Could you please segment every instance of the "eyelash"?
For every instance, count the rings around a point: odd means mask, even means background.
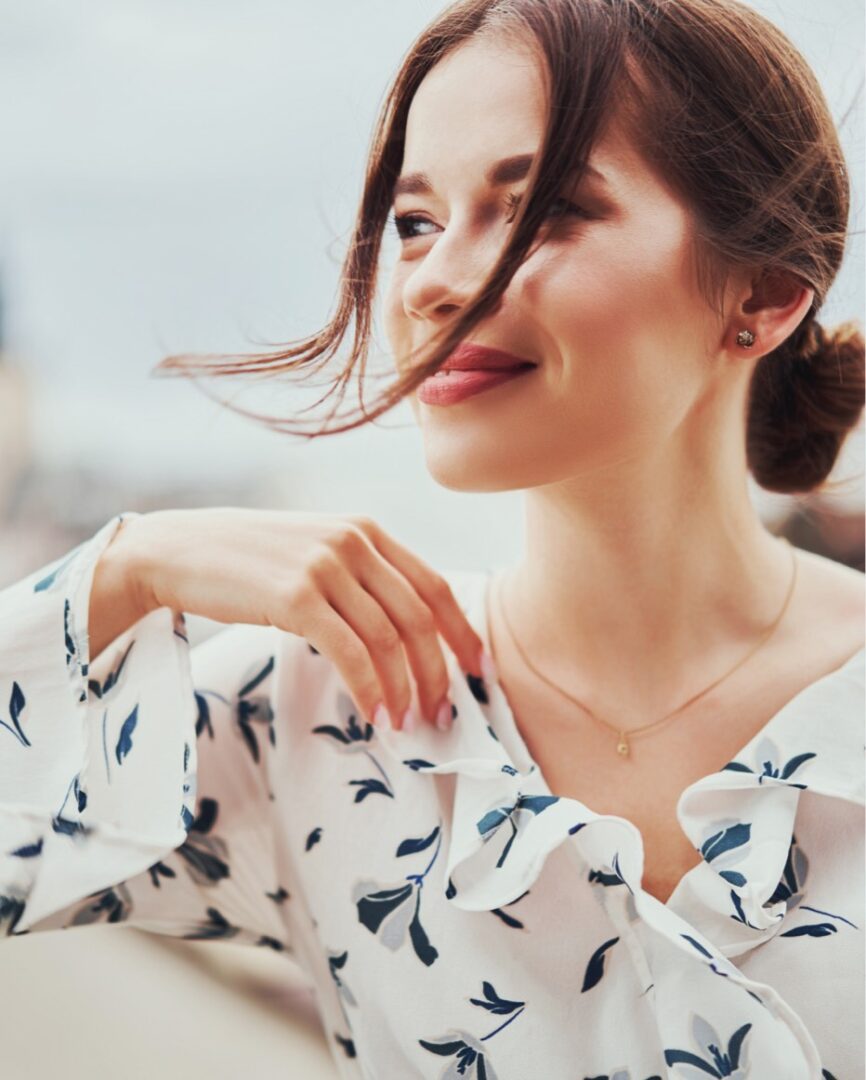
[[[408,239],[417,238],[408,231],[414,223],[427,223],[428,219],[414,215],[399,215],[393,214],[390,223],[394,230],[401,239]],[[579,216],[587,218],[591,216],[582,207],[559,196],[554,202],[554,206],[558,203],[564,204],[565,209],[560,212],[553,211],[553,217],[560,217],[573,213]],[[522,197],[509,192],[506,198],[509,215],[506,219],[506,223],[513,221]]]

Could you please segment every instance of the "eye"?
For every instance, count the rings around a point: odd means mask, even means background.
[[[428,219],[414,215],[401,215],[393,214],[389,223],[401,239],[408,239],[423,235],[414,231],[416,226],[426,225],[434,225]],[[553,218],[560,218],[571,214],[590,219],[590,214],[579,205],[561,197],[554,200],[548,215]],[[508,215],[505,220],[507,224],[513,221],[522,197],[510,192],[506,197],[506,203],[508,210]]]
[[[549,217],[558,218],[573,214],[581,217],[590,218],[590,214],[580,206],[562,197],[554,200],[549,211]],[[523,196],[508,193],[507,202],[509,209],[509,215],[506,219],[506,223],[513,221]]]

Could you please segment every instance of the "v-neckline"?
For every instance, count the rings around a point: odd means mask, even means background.
[[[866,659],[866,646],[862,646],[835,668],[803,687],[784,703],[728,761],[739,759],[781,716],[794,708],[804,694],[812,692],[814,688],[840,676],[849,666],[853,667],[858,659]],[[501,681],[497,678],[496,683],[500,694],[509,731],[519,750],[522,760],[528,765],[535,765],[549,793],[549,787],[540,767],[532,756],[516,722],[514,712]],[[492,656],[490,629],[490,605],[495,570],[490,569],[483,572],[480,602],[478,631],[488,655]],[[693,782],[693,787],[709,776],[715,775],[724,770],[723,766]]]
[[[814,693],[814,688],[837,678],[850,667],[863,663],[866,650],[864,645],[851,655],[840,665],[803,687],[778,709],[744,745],[718,769],[704,775],[685,787],[678,800],[676,819],[681,830],[686,834],[679,808],[684,797],[709,779],[724,774],[730,761],[743,761],[772,726],[776,726],[782,717],[793,712],[806,693]],[[544,795],[556,798],[571,798],[553,792],[543,771],[532,755],[518,727],[512,707],[501,681],[497,678],[495,684],[501,704],[500,714],[496,719],[496,734],[513,760],[523,772],[534,768],[537,786]],[[490,606],[495,570],[487,569],[483,574],[477,611],[478,621],[476,626],[488,655],[492,656],[490,636]],[[666,902],[652,897],[665,907],[672,907],[688,881],[703,869],[704,858],[700,862],[686,870],[676,883]],[[639,828],[632,823],[640,835],[642,844],[646,841]],[[588,810],[598,814],[592,807],[584,803]]]

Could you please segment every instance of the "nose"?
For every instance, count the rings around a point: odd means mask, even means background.
[[[421,321],[435,321],[452,318],[467,306],[494,264],[484,244],[459,242],[456,233],[449,237],[443,232],[422,258],[403,284],[403,306],[408,317]],[[500,297],[497,310],[502,301]]]

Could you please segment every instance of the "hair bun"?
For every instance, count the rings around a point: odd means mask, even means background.
[[[829,333],[814,319],[809,319],[780,347],[758,360],[750,391],[747,433],[747,461],[757,483],[767,490],[783,493],[808,493],[820,487],[833,469],[846,436],[857,425],[864,408],[864,337],[858,323],[851,321],[841,324]]]

